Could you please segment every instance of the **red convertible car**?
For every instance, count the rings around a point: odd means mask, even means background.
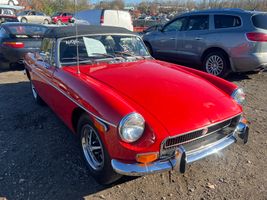
[[[245,97],[243,90],[235,85],[220,78],[189,68],[156,60],[150,56],[141,38],[134,33],[122,28],[79,25],[75,27],[52,27],[45,33],[40,53],[28,53],[25,57],[26,72],[30,81],[33,97],[37,103],[47,103],[72,131],[80,137],[81,149],[90,172],[101,184],[108,184],[115,181],[123,175],[138,176],[160,172],[174,170],[184,173],[186,169],[186,165],[215,153],[238,141],[246,143],[248,138],[248,126],[242,112],[242,103]]]

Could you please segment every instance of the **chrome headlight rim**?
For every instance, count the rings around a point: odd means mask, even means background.
[[[119,135],[122,140],[123,141],[127,143],[131,143],[135,142],[141,138],[144,132],[145,128],[145,121],[142,115],[136,112],[131,112],[133,113],[130,113],[123,117],[119,124],[118,131],[119,131]],[[128,140],[124,137],[123,133],[123,129],[126,122],[132,118],[133,117],[138,118],[142,120],[143,124],[143,127],[142,125],[143,130],[141,134],[140,133],[139,137],[135,138],[135,140]]]
[[[242,105],[245,101],[245,93],[243,89],[244,88],[239,88],[239,87],[235,89],[231,95],[231,97],[234,101],[240,105]],[[241,101],[240,98],[238,97],[243,96],[243,98]]]

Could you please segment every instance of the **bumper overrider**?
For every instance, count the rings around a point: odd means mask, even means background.
[[[204,147],[198,149],[187,151],[185,149],[182,145],[178,146],[175,154],[172,158],[160,160],[145,164],[136,162],[137,163],[125,163],[115,159],[112,159],[111,163],[114,170],[118,173],[123,175],[134,176],[140,176],[144,175],[157,173],[174,170],[181,172],[179,173],[184,173],[186,169],[186,165],[194,162],[201,159],[213,154],[227,147],[236,142],[246,144],[248,140],[249,128],[247,124],[241,119],[238,124],[235,130],[231,133],[221,139],[217,141],[207,145]]]

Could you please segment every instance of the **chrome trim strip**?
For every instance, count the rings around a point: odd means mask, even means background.
[[[205,147],[197,150],[189,151],[186,154],[187,163],[189,164],[196,161],[204,158],[212,154],[216,153],[221,150],[229,146],[237,141],[232,132],[232,134],[228,135],[228,136],[221,139],[216,142]]]
[[[94,117],[98,120],[109,125],[114,127],[117,128],[117,126],[116,125],[101,118],[91,112],[82,105],[80,104],[76,101],[70,97],[61,90],[54,85],[55,84],[50,83],[47,79],[43,77],[37,72],[32,68],[31,68],[33,73],[34,73],[43,80],[51,86],[62,94],[78,106]]]

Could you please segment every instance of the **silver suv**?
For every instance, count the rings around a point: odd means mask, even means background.
[[[147,33],[142,37],[152,55],[157,58],[169,61],[198,65],[202,66],[203,70],[214,75],[224,77],[230,72],[239,72],[259,70],[267,67],[267,13],[252,11],[247,11],[239,9],[223,9],[213,10],[197,11],[184,14],[177,17],[163,26],[160,30]]]

